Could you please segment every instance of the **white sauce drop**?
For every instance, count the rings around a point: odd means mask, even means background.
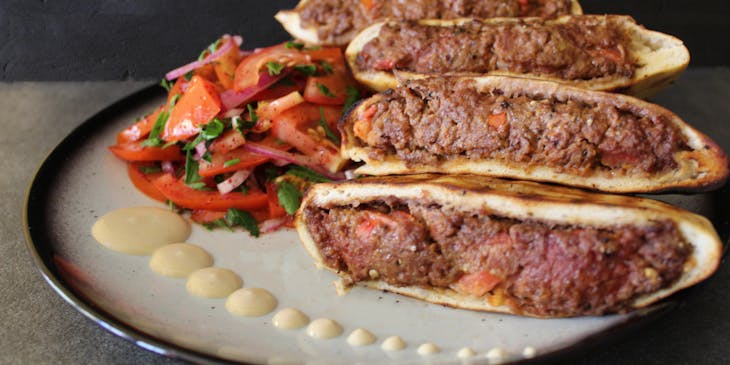
[[[364,346],[372,344],[376,342],[376,337],[369,331],[362,328],[358,328],[351,332],[347,339],[348,344],[352,346]]]
[[[329,339],[337,337],[341,335],[343,331],[342,326],[334,320],[326,318],[320,318],[311,322],[307,328],[307,334],[313,338],[324,339]]]
[[[420,345],[417,350],[418,354],[423,355],[429,355],[437,353],[439,353],[441,350],[438,346],[432,343],[425,343],[421,345]]]
[[[243,283],[242,279],[234,272],[228,269],[213,267],[207,267],[192,272],[188,277],[186,284],[186,290],[192,295],[207,298],[223,298],[228,296],[236,290],[242,287]]]
[[[191,230],[190,224],[183,218],[177,214],[165,209],[154,207],[131,207],[112,211],[99,218],[92,227],[92,236],[102,245],[114,251],[136,255],[148,255],[158,248],[171,243],[183,242],[190,236]]]
[[[275,314],[272,320],[274,326],[280,329],[290,330],[294,329],[298,329],[306,326],[309,322],[309,317],[305,314],[299,310],[294,308],[284,308]]]
[[[523,348],[523,356],[526,358],[532,358],[536,356],[537,352],[535,348],[530,346]]]
[[[399,351],[405,348],[406,347],[406,343],[398,336],[393,336],[386,338],[382,344],[381,347],[384,351]]]
[[[193,244],[183,243],[175,243],[163,246],[154,251],[149,263],[150,268],[156,273],[165,276],[182,278],[186,277],[195,271],[203,268],[210,267],[213,263],[213,259],[209,253],[202,248]]]
[[[275,297],[265,289],[259,288],[243,288],[237,290],[228,296],[225,305],[226,310],[235,316],[244,316],[248,317],[255,316],[262,316],[274,310],[278,303]]]
[[[474,350],[468,347],[463,347],[465,348],[461,348],[457,353],[457,357],[462,358],[469,358],[475,356],[476,354]]]
[[[502,361],[505,360],[508,354],[507,353],[504,349],[498,347],[490,349],[487,353],[486,358],[491,361],[489,362],[492,363],[497,363]]]

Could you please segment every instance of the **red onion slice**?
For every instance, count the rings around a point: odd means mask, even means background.
[[[195,150],[196,152],[194,156],[193,155],[193,160],[197,161],[200,160],[207,150],[207,147],[205,141],[202,141],[195,146]]]
[[[239,170],[232,175],[228,178],[217,185],[217,188],[220,194],[223,195],[228,193],[232,191],[239,186],[248,178],[251,173],[251,170]]]
[[[259,76],[259,80],[256,86],[251,87],[244,90],[238,91],[231,89],[227,90],[220,94],[222,104],[225,110],[232,109],[248,101],[261,91],[267,88],[285,77],[291,70],[284,69],[279,75],[272,76],[266,71],[262,71]]]
[[[174,166],[172,162],[173,161],[162,161],[161,163],[161,167],[163,171],[163,172],[174,175],[175,171],[174,170]]]
[[[278,150],[261,144],[247,141],[248,142],[242,146],[247,150],[263,156],[285,161],[310,168],[328,178],[334,180],[344,180],[344,175],[340,173],[335,173],[331,172],[308,157],[308,156],[296,154]]]
[[[259,230],[263,233],[270,233],[275,231],[285,226],[290,220],[290,216],[283,216],[285,217],[274,218],[263,221],[259,226]]]
[[[233,47],[231,42],[227,41],[231,38],[228,36],[223,36],[223,45],[217,50],[206,57],[202,60],[197,60],[169,72],[165,76],[167,80],[173,80],[187,73],[203,66],[207,64],[216,60],[227,52]],[[234,44],[235,42],[235,35],[234,37]]]

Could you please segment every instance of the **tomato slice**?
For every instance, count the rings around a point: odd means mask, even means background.
[[[215,117],[221,110],[221,101],[217,91],[215,85],[201,77],[196,75],[191,80],[185,92],[174,107],[165,126],[164,130],[162,134],[162,139],[166,141],[175,141],[184,140],[196,135],[199,131],[199,126],[207,123]]]
[[[166,200],[165,196],[152,184],[152,180],[164,174],[163,172],[151,173],[144,173],[140,171],[140,167],[149,166],[151,165],[140,163],[128,163],[127,169],[128,175],[131,181],[136,188],[147,196],[153,199],[164,203]]]
[[[289,78],[290,82],[279,81],[275,84],[259,92],[249,100],[254,101],[267,100],[276,99],[282,97],[291,93],[297,91],[301,93],[304,91],[306,80],[298,78]]]
[[[269,214],[270,218],[277,218],[282,217],[287,215],[286,211],[281,205],[279,201],[277,191],[274,183],[270,182],[266,184],[266,189],[268,200],[268,204]]]
[[[232,37],[224,37],[220,47],[224,47],[224,42],[231,42],[231,48],[212,63],[218,81],[224,89],[230,89],[233,87],[235,72],[237,66],[239,62],[239,48]]]
[[[271,158],[248,151],[241,147],[224,153],[215,153],[211,155],[211,163],[204,160],[199,161],[199,175],[204,177],[213,176],[224,173],[236,171],[244,169],[251,169],[264,163],[268,162]],[[291,145],[284,143],[279,143],[273,138],[267,138],[258,143],[284,151],[291,149]],[[229,166],[225,166],[225,162],[238,159],[238,162]]]
[[[482,296],[497,286],[502,280],[498,277],[493,275],[487,271],[483,271],[479,272],[466,274],[459,278],[455,284],[454,282],[454,287],[457,291],[477,296]]]
[[[180,149],[177,145],[174,145],[163,148],[160,146],[143,146],[144,141],[134,141],[136,142],[121,143],[108,147],[111,152],[119,158],[126,161],[134,161],[138,162],[143,161],[163,161],[167,160],[172,161],[179,161],[185,159]]]
[[[226,215],[226,211],[218,211],[208,210],[196,209],[191,211],[190,217],[192,221],[203,224],[206,223],[211,223],[219,219],[223,219]]]
[[[207,191],[194,189],[186,185],[183,181],[168,174],[164,174],[151,182],[165,197],[181,207],[191,209],[216,210],[224,211],[230,208],[235,208],[243,210],[259,210],[268,206],[268,198],[265,192],[257,191],[250,191],[246,194],[239,192],[232,192],[222,195],[217,191]]]
[[[350,79],[345,65],[340,63],[332,64],[332,73],[319,76],[312,76],[307,79],[304,95],[305,100],[312,103],[328,105],[343,105],[346,100],[346,89],[348,84],[354,84]]]
[[[241,133],[236,130],[231,129],[225,132],[220,136],[214,140],[208,148],[211,153],[226,153],[239,147],[245,143],[246,139]]]
[[[302,95],[297,91],[291,92],[291,93],[269,102],[262,102],[260,103],[256,114],[262,119],[270,120],[282,112],[304,102]]]
[[[116,139],[118,144],[137,141],[149,135],[159,115],[166,106],[166,105],[160,106],[154,111],[117,134]]]
[[[320,106],[308,103],[302,103],[281,113],[272,120],[272,135],[279,139],[292,145],[299,151],[312,158],[318,164],[333,172],[337,171],[345,162],[340,155],[337,146],[325,136],[316,131],[321,128],[318,124],[321,118],[320,107],[324,114],[326,123],[333,133],[337,133],[336,124],[341,114],[341,108],[332,106]]]

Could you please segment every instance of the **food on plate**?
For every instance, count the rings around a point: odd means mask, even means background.
[[[435,19],[451,19],[467,17],[481,18],[504,17],[539,17],[552,18],[562,15],[583,13],[577,0],[467,0],[457,1],[423,0],[413,1],[377,0],[302,0],[294,10],[281,10],[274,16],[293,37],[312,44],[344,46],[352,40],[356,33],[375,22],[386,18],[402,20]]]
[[[345,285],[361,284],[459,308],[509,313],[539,317],[557,317],[617,313],[643,307],[706,278],[713,273],[719,264],[721,243],[710,222],[703,217],[657,201],[627,196],[590,193],[579,190],[528,182],[502,180],[474,175],[425,175],[370,177],[335,183],[316,184],[309,189],[294,221],[303,244],[318,266],[334,271],[342,278]]]
[[[119,158],[128,162],[128,174],[134,185],[142,192],[154,199],[169,202],[176,207],[191,210],[191,220],[214,227],[242,226],[254,235],[290,224],[291,216],[298,207],[303,190],[313,182],[344,178],[341,170],[347,161],[339,155],[339,136],[334,132],[342,112],[359,97],[359,92],[346,67],[341,48],[308,47],[299,42],[288,42],[250,52],[240,50],[241,37],[225,35],[206,48],[196,61],[169,72],[162,83],[168,90],[168,96],[164,104],[117,134],[117,143],[108,149]]]
[[[665,34],[645,29],[628,16],[612,15],[586,15],[582,16],[566,16],[553,20],[535,18],[525,19],[496,18],[483,20],[471,19],[403,21],[386,21],[371,26],[361,32],[349,45],[346,52],[347,60],[357,79],[374,90],[381,91],[398,85],[394,71],[402,78],[414,78],[437,74],[466,75],[509,75],[556,81],[594,90],[615,90],[642,97],[653,95],[678,77],[688,64],[690,55],[681,40]]]
[[[587,90],[551,82],[500,76],[480,77],[446,77],[412,80],[403,85],[363,100],[340,121],[343,157],[366,163],[355,171],[362,174],[377,175],[429,172],[448,173],[469,173],[550,182],[611,192],[646,192],[670,190],[706,190],[722,185],[728,176],[728,159],[717,144],[664,108],[629,96]]]

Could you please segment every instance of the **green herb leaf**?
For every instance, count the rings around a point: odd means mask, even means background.
[[[360,94],[358,89],[354,87],[348,85],[346,88],[346,98],[345,103],[343,107],[343,111],[346,111],[350,109],[360,98]]]
[[[160,87],[161,86],[168,92],[172,89],[173,85],[173,83],[172,83],[165,78],[163,78],[160,83]]]
[[[201,52],[198,58],[198,62],[204,59],[207,51],[209,55],[210,54],[214,53],[222,41],[222,38],[220,38],[211,44],[205,49]]]
[[[271,61],[266,63],[266,66],[268,70],[268,72],[270,76],[274,76],[279,75],[284,68],[284,65],[277,62]]]
[[[302,197],[302,193],[298,190],[296,186],[289,181],[283,180],[277,184],[277,196],[280,203],[287,213],[288,214],[293,215],[299,207],[301,203]]]
[[[208,230],[212,230],[216,228],[224,228],[230,231],[233,231],[229,225],[224,219],[220,218],[208,223],[204,223],[203,226]]]
[[[161,172],[162,170],[160,166],[152,165],[154,166],[139,166],[138,170],[144,174],[149,174]]]
[[[192,70],[188,72],[184,75],[184,77],[186,81],[190,81],[194,74],[194,70]]]
[[[280,175],[280,169],[274,166],[268,165],[264,167],[264,175],[267,181],[269,181],[273,180]]]
[[[176,204],[171,200],[167,199],[166,202],[170,211],[176,212],[179,210]]]
[[[333,71],[333,66],[329,63],[326,61],[320,61],[320,64],[322,68],[325,72],[327,74],[331,74],[335,71]]]
[[[247,104],[247,109],[249,113],[250,119],[251,117],[251,122],[255,123],[258,121],[258,117],[255,111],[255,110],[251,104]]]
[[[258,225],[256,221],[250,213],[245,211],[236,209],[231,207],[226,214],[225,219],[231,227],[236,226],[240,226],[249,231],[252,236],[257,237],[259,236],[259,229]]]
[[[340,145],[340,140],[339,136],[332,131],[327,124],[325,118],[324,112],[322,107],[319,108],[321,118],[318,123],[324,130],[325,132],[326,137],[336,144],[336,145]]]
[[[318,82],[316,85],[317,87],[323,95],[327,96],[328,97],[333,98],[336,96],[323,84]]]
[[[290,41],[289,41],[285,44],[285,48],[290,49],[296,49],[301,51],[306,46],[302,43]]]
[[[301,166],[295,165],[290,165],[286,173],[290,175],[298,177],[302,179],[314,182],[321,183],[331,181],[328,178],[309,168]]]
[[[198,173],[198,162],[193,159],[192,149],[188,149],[186,154],[185,171],[185,176],[184,183],[190,187],[194,189],[199,190],[205,187],[205,183],[201,182],[202,177]]]
[[[160,113],[157,118],[152,128],[148,137],[142,144],[142,146],[148,146],[152,147],[161,145],[162,141],[159,137],[161,132],[162,132],[167,121],[169,117],[169,112],[165,110]]]
[[[224,131],[225,125],[223,122],[216,118],[215,118],[201,128],[200,136],[206,140],[211,140],[216,138]]]
[[[295,70],[300,72],[308,76],[313,76],[315,75],[317,71],[317,67],[314,65],[309,64],[306,64],[302,65],[295,65],[294,68]]]
[[[233,158],[235,159],[231,159],[224,162],[223,166],[225,167],[229,167],[239,163],[241,161],[240,158]]]
[[[177,144],[177,141],[172,141],[165,143],[161,148],[161,149],[165,149],[174,145]]]

